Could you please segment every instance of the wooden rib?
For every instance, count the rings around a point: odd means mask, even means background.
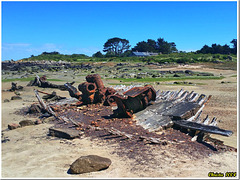
[[[217,124],[217,120],[216,122],[217,118],[215,116],[210,123],[209,125],[214,126],[218,125]]]
[[[201,105],[206,101],[207,97],[206,95],[202,94],[201,94],[196,102],[200,105]]]
[[[209,120],[208,114],[204,120],[203,119],[203,124],[206,125],[208,125],[210,118]]]
[[[195,102],[199,95],[198,93],[194,93],[193,95],[189,100],[189,102]]]
[[[192,92],[190,93],[186,96],[186,100],[189,101],[193,95],[194,93],[194,91],[190,91]]]

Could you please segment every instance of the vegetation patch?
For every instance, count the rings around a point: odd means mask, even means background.
[[[212,80],[212,79],[216,80],[220,80],[226,77],[222,76],[218,77],[214,76],[189,76],[187,77],[168,77],[152,78],[142,78],[144,79],[130,78],[126,79],[122,78],[112,78],[110,79],[117,80],[118,80],[122,82],[154,82],[158,81],[162,82],[167,81],[175,81],[179,80],[177,81],[184,80]]]
[[[20,78],[6,79],[2,79],[2,82],[8,82],[21,81],[25,81],[23,82],[28,81],[34,80],[34,78],[32,77],[28,77],[26,78]],[[46,79],[49,81],[62,81],[64,80],[56,79]]]

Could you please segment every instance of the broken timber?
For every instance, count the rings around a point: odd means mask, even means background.
[[[49,105],[46,105],[39,95],[38,92],[38,90],[34,90],[36,96],[42,108],[47,111],[50,115],[54,116],[55,118],[63,121],[67,123],[69,121],[71,121],[74,125],[79,126],[79,123],[76,122],[70,118],[67,118],[63,116],[58,116],[52,109]]]
[[[144,110],[136,113],[135,118],[138,124],[150,131],[157,131],[163,128],[170,127],[174,125],[174,124],[182,128],[189,129],[196,131],[200,131],[204,133],[208,133],[217,134],[225,136],[231,136],[233,132],[228,130],[221,129],[216,126],[217,124],[215,116],[210,122],[208,116],[202,121],[200,117],[202,110],[211,97],[211,96],[207,97],[205,94],[200,95],[194,92],[189,93],[188,91],[183,91],[182,89],[179,91],[161,91],[163,92],[158,91],[157,94],[156,100],[154,104],[149,106]]]
[[[40,78],[37,74],[35,78],[35,79],[30,81],[27,85],[28,86],[36,86],[46,88],[55,88],[65,91],[68,89],[63,85],[59,85],[48,82],[46,77],[45,75],[41,77]],[[71,85],[75,83],[74,81],[68,84],[72,84]]]
[[[159,138],[150,137],[142,136],[138,136],[131,134],[129,134],[125,132],[120,131],[117,129],[112,127],[110,128],[103,128],[90,126],[88,127],[94,130],[104,130],[108,132],[109,134],[116,135],[122,137],[126,137],[128,139],[134,139],[132,138],[141,139],[139,140],[144,141],[148,143],[154,144],[158,144],[167,145],[169,143],[173,144],[176,142],[172,141],[162,140]]]

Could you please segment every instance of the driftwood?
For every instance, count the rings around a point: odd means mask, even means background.
[[[55,88],[65,91],[68,89],[63,85],[59,85],[48,82],[46,76],[38,77],[40,76],[36,75],[35,79],[30,81],[27,85],[28,86],[36,86],[46,88]],[[70,83],[68,83],[72,85],[76,82],[74,81]]]
[[[153,144],[158,144],[167,145],[168,143],[168,141],[159,139],[159,138],[148,137],[144,136],[142,136],[138,137],[142,140],[146,141]]]
[[[72,124],[74,124],[76,126],[80,126],[80,123],[77,122],[70,118],[67,118],[63,116],[58,116],[57,118],[65,122],[69,122],[68,121],[72,122]]]
[[[51,109],[51,107],[44,103],[44,102],[41,98],[38,93],[38,90],[34,90],[36,96],[42,108],[48,112],[49,114],[55,116],[53,117],[57,117],[56,113]]]
[[[53,100],[57,100],[66,99],[66,97],[58,96],[54,90],[51,94],[49,93],[48,93],[38,90],[39,93],[45,94],[46,95],[41,98],[44,99],[49,100],[49,99],[53,101]]]
[[[100,131],[100,130],[104,131],[104,130],[113,135],[115,135],[123,137],[127,137],[127,139],[132,139],[133,137],[133,135],[120,131],[112,127],[110,128],[104,128],[91,126],[87,126],[90,128],[94,130],[96,130]]]
[[[133,135],[125,133],[126,132],[122,132],[112,127],[109,129],[108,128],[108,132],[111,134],[121,136],[127,137],[128,139],[132,139],[133,137]]]
[[[118,130],[112,127],[110,128],[103,128],[91,126],[88,127],[94,130],[104,130],[113,135],[116,135],[122,137],[126,137],[127,139],[131,139],[136,138],[134,139],[139,139],[148,143],[153,144],[157,144],[166,145],[170,142],[172,144],[177,142],[162,140],[158,138],[142,136],[138,136],[126,133]]]
[[[52,109],[49,105],[45,104],[43,100],[41,98],[38,93],[38,90],[34,90],[36,96],[42,108],[47,111],[50,115],[53,115],[56,119],[61,120],[67,123],[69,121],[71,121],[74,125],[79,126],[80,126],[79,123],[76,122],[70,118],[67,118],[63,116],[58,116]]]

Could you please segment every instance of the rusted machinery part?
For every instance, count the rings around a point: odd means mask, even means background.
[[[93,94],[82,94],[81,98],[82,96],[82,99],[83,104],[91,104],[95,103],[95,93],[91,93]]]
[[[111,96],[116,102],[118,107],[118,109],[114,111],[114,112],[116,116],[120,116],[133,117],[133,113],[135,113],[144,109],[147,107],[150,101],[155,101],[156,99],[156,92],[154,88],[150,85],[147,85],[143,87],[135,87],[123,93],[123,95],[116,94]]]
[[[110,96],[116,92],[117,91],[112,88],[105,88],[105,86],[104,86],[100,76],[99,74],[92,74],[94,75],[90,75],[86,76],[86,82],[79,84],[78,88],[82,93],[82,100],[84,104],[100,103],[104,102],[104,105],[109,105],[111,102],[112,104],[112,99],[107,97]]]
[[[105,89],[105,87],[102,80],[100,75],[98,74],[92,74],[94,75],[90,75],[86,76],[86,81],[90,83],[95,83],[98,89],[100,90],[101,89]]]
[[[116,103],[113,97],[111,96],[106,96],[105,100],[103,105],[108,106],[110,106],[116,104]]]
[[[110,97],[110,98],[114,99],[114,100],[116,103],[118,107],[118,109],[114,110],[114,112],[115,116],[120,117],[128,117],[132,118],[133,116],[133,111],[126,106],[126,102],[128,98],[129,97],[123,96],[117,94]]]
[[[103,104],[107,106],[110,105],[114,104],[115,102],[114,98],[111,96],[114,95],[117,91],[115,89],[111,88],[107,87],[109,88],[106,88],[105,96],[105,100]]]
[[[69,92],[69,94],[70,96],[78,99],[81,100],[81,93],[73,86],[69,83],[65,83],[64,85],[67,89]]]
[[[134,87],[123,93],[123,94],[131,97],[135,97],[141,94],[143,94],[147,92],[147,93],[149,92],[153,93],[150,95],[152,96],[148,98],[151,99],[151,97],[154,101],[156,98],[156,90],[152,87],[154,86],[148,85],[143,86],[145,87]]]
[[[97,89],[96,85],[93,83],[86,82],[79,84],[78,88],[80,92],[81,91],[83,94],[84,96],[85,94],[88,95],[95,93]]]

